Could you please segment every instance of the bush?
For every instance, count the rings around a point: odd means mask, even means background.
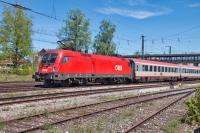
[[[196,88],[196,92],[194,97],[190,99],[185,102],[188,107],[186,116],[185,117],[185,121],[190,124],[196,124],[200,125],[200,88]]]
[[[28,65],[23,65],[17,68],[14,68],[13,70],[13,74],[22,75],[29,75],[34,73],[34,68],[32,66]]]

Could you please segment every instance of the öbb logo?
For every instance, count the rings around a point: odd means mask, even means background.
[[[118,71],[122,71],[122,65],[115,65],[115,70]]]

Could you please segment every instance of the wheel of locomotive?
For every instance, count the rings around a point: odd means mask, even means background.
[[[51,80],[45,80],[44,83],[44,87],[47,88],[48,88],[53,86],[53,84]]]
[[[70,85],[70,83],[68,79],[66,80],[64,80],[61,82],[63,87],[66,87]]]
[[[85,79],[82,79],[82,85],[85,85],[83,86],[87,85],[88,82],[87,79],[83,78]]]

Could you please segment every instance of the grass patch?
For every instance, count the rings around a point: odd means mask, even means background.
[[[134,115],[134,109],[132,108],[128,108],[130,109],[126,109],[125,111],[118,113],[115,117],[114,116],[111,120],[112,123],[116,123],[122,120],[126,119],[130,117],[133,117]]]
[[[89,125],[85,126],[81,126],[77,125],[75,127],[71,128],[70,127],[69,133],[94,133],[95,131],[93,127]]]
[[[43,126],[44,131],[45,129],[46,131],[46,133],[63,133],[63,131],[61,129],[53,127],[52,125],[46,124]]]
[[[69,133],[101,133],[103,132],[108,133],[112,133],[116,132],[114,130],[113,132],[112,125],[117,125],[123,121],[127,119],[131,118],[135,115],[134,108],[129,108],[121,112],[114,114],[114,116],[110,118],[109,118],[106,116],[102,116],[102,117],[97,119],[94,125],[93,121],[92,123],[88,122],[83,124],[81,123],[75,123],[77,124],[73,126],[69,129]]]
[[[10,107],[6,107],[1,110],[3,111],[8,111],[12,108]]]
[[[5,126],[5,124],[0,118],[0,130],[3,130]]]
[[[106,101],[115,100],[121,98],[120,96],[112,95],[106,95],[104,96],[100,96],[98,97],[100,101]]]
[[[43,114],[43,116],[47,117],[51,114],[46,108]]]
[[[60,129],[54,128],[52,127],[45,132],[50,133],[62,133],[64,132]]]
[[[33,75],[23,75],[9,74],[0,74],[0,82],[5,82],[20,81],[33,81],[32,76]]]
[[[181,127],[181,120],[179,119],[175,119],[169,122],[163,127],[160,129],[166,133],[177,133],[178,131]]]

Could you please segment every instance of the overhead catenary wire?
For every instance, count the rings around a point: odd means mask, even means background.
[[[11,6],[16,8],[28,11],[42,16],[45,17],[46,17],[59,21],[64,22],[64,20],[58,19],[55,17],[53,17],[47,14],[39,12],[27,7],[21,5],[16,3],[16,4],[11,3],[1,0],[0,1],[0,2]]]
[[[0,2],[11,6],[15,8],[17,8],[27,11],[37,14],[41,16],[56,20],[57,21],[63,22],[67,21],[63,19],[58,19],[56,16],[56,14],[54,17],[44,13],[39,12],[30,8],[23,6],[19,4],[15,4],[11,3],[1,0],[0,1]],[[113,36],[116,38],[120,38],[122,40],[126,40],[132,42],[134,41],[129,39],[123,38],[122,38],[119,36]],[[97,33],[99,32],[99,30],[91,28],[89,29]],[[55,8],[54,5],[56,3],[53,3],[53,8]]]
[[[172,43],[179,42],[183,42],[183,38],[184,37],[179,37],[182,35],[189,32],[193,31],[195,29],[200,28],[200,25],[197,25],[182,31],[166,36],[158,38],[154,38],[152,39],[150,38],[145,41],[149,41],[152,43],[150,44],[155,44],[159,42],[164,43],[162,44],[169,43],[174,42]],[[33,9],[21,5],[16,3],[16,4],[11,3],[3,0],[0,0],[0,2],[11,6],[15,8],[18,8],[26,11],[31,12],[38,15],[52,19],[57,21],[64,22],[67,20],[57,18],[56,14],[55,5],[55,1],[53,0],[52,11],[54,12],[50,15],[49,15],[45,13],[39,12]],[[122,37],[118,35],[115,35],[114,38],[120,38],[120,40],[123,40],[127,42],[130,42],[131,44],[134,43],[134,40],[129,39]],[[54,36],[54,34],[45,33],[39,32],[41,31],[37,31],[34,33],[41,34],[50,36]],[[97,33],[100,31],[92,28],[90,28],[91,31]],[[191,42],[191,40],[187,41],[189,40],[184,40],[184,41]],[[175,39],[171,39],[175,37],[176,37]],[[124,45],[119,44],[122,46]],[[56,38],[56,33],[55,36]],[[130,43],[126,43],[128,44]]]

